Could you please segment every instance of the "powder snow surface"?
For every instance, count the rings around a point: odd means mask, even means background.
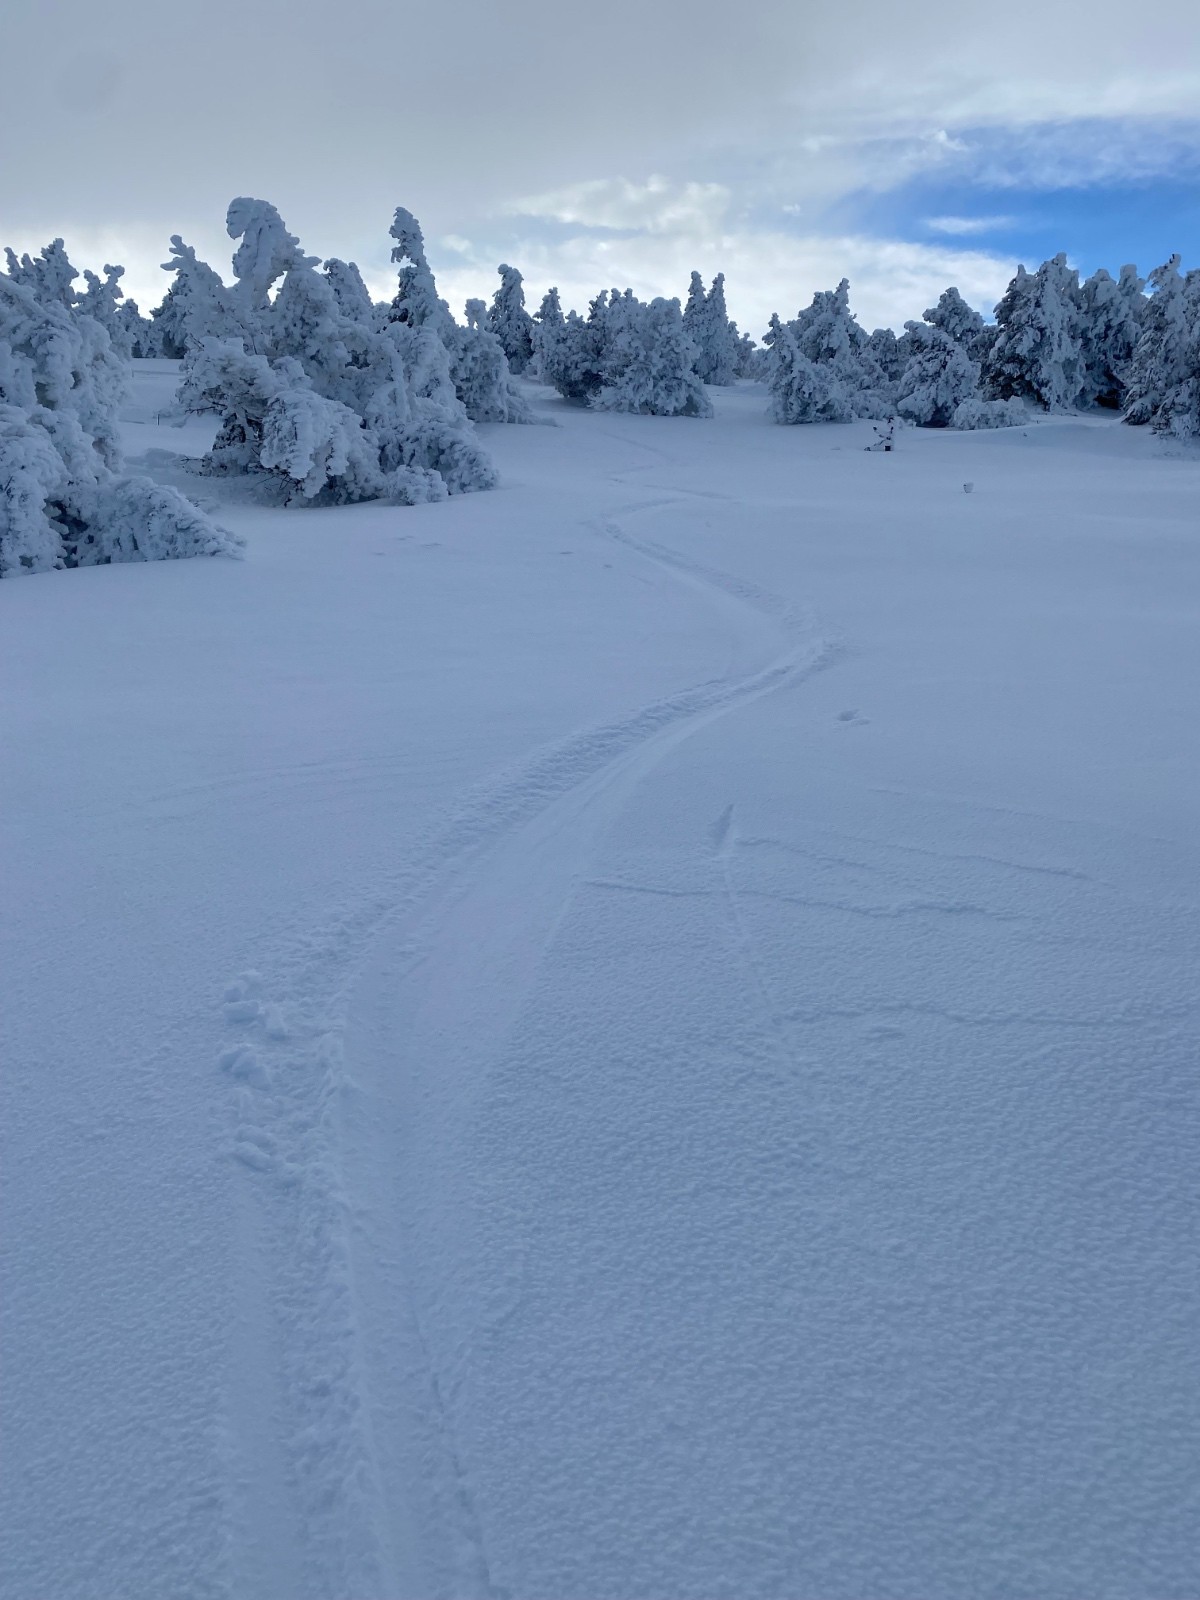
[[[3,1421],[0,1585],[11,1600],[445,1600],[988,1600],[1194,1600],[1200,1590],[1199,901],[1200,872],[1200,462],[1107,420],[1055,422],[986,436],[902,433],[895,454],[863,453],[870,427],[771,427],[760,387],[714,392],[715,422],[583,414],[526,387],[561,427],[483,429],[504,474],[501,490],[418,509],[268,510],[178,470],[212,425],[159,426],[172,372],[144,363],[125,439],[160,477],[222,500],[217,518],[250,537],[248,557],[53,573],[0,584],[3,877]]]

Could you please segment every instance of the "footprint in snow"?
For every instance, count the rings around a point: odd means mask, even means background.
[[[869,719],[862,717],[856,709],[848,709],[837,713],[837,721],[849,725],[868,725]]]
[[[272,1079],[268,1068],[260,1059],[256,1051],[247,1045],[238,1045],[223,1051],[218,1058],[220,1067],[236,1079],[264,1089],[270,1087]]]

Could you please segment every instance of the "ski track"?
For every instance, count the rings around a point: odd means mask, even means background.
[[[577,886],[586,880],[594,846],[640,784],[671,750],[716,719],[797,683],[834,660],[837,649],[779,597],[628,531],[625,520],[687,502],[677,496],[629,503],[582,529],[664,572],[725,613],[760,653],[765,639],[773,657],[742,677],[709,679],[552,745],[470,794],[448,825],[421,840],[365,895],[294,949],[232,980],[221,1003],[227,1041],[217,1059],[234,1084],[230,1155],[245,1177],[250,1258],[245,1265],[268,1312],[243,1334],[245,1364],[274,1389],[273,1411],[290,1501],[290,1537],[302,1540],[294,1579],[313,1600],[355,1600],[409,1592],[412,1561],[391,1548],[352,1262],[357,1217],[343,1157],[343,1107],[356,1086],[345,1063],[343,1042],[352,1008],[371,1003],[372,988],[408,992],[415,1017],[406,1036],[392,1041],[407,1074],[420,1074],[436,1048],[433,1085],[443,1120],[460,1111],[507,1031]],[[420,1380],[409,1379],[411,1424],[436,1457],[429,1493],[441,1508],[446,1552],[426,1563],[427,1592],[503,1600],[491,1577],[468,1473],[455,1441],[447,1353],[434,1347],[425,1328],[418,1266],[405,1259],[404,1218],[378,1219],[405,1289],[408,1354]],[[785,1027],[756,967],[729,875],[732,810],[714,841],[736,948],[758,990],[782,1059],[791,1057]],[[246,1490],[240,1536],[279,1511],[276,1484]],[[302,781],[310,772],[282,768],[240,780],[251,785]],[[246,1484],[255,1484],[259,1464],[246,1458],[239,1464]],[[237,1417],[231,1417],[231,1454],[238,1460]],[[195,797],[178,792],[159,799],[174,806]],[[354,1173],[355,1192],[371,1179]]]

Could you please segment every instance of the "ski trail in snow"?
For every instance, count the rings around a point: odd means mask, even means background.
[[[790,1074],[796,1063],[796,1057],[783,1016],[754,953],[753,940],[739,901],[732,874],[733,857],[739,842],[735,824],[734,806],[731,802],[714,822],[710,831],[714,860],[718,868],[736,956],[758,998],[765,1031],[770,1038],[784,1071]]]
[[[444,1233],[462,1185],[454,1136],[512,1026],[599,841],[637,788],[671,750],[720,717],[798,682],[828,663],[835,652],[778,598],[605,521],[587,526],[720,606],[764,663],[742,676],[712,678],[569,737],[473,792],[450,821],[383,873],[376,887],[283,962],[270,982],[251,971],[231,984],[221,1003],[228,1039],[218,1064],[237,1084],[230,1153],[245,1177],[257,1255],[248,1270],[265,1275],[273,1325],[245,1331],[245,1359],[276,1392],[273,1403],[289,1485],[249,1489],[246,1524],[262,1514],[302,1543],[303,1595],[318,1600],[409,1594],[496,1597],[467,1465],[456,1440],[452,1402],[467,1352],[442,1349],[428,1311],[455,1241]],[[373,1418],[406,1416],[426,1482],[396,1483],[396,1468],[381,1469]],[[346,1149],[346,1106],[361,1094],[380,1112],[365,1136],[369,1148]],[[743,958],[755,971],[728,873],[732,811],[717,842]],[[374,1243],[365,1263],[372,1320],[365,1338],[355,1260],[369,1231]],[[358,1043],[371,1016],[387,1019],[376,1045],[344,1064],[347,1028]],[[403,1165],[414,1125],[421,1130],[422,1193],[408,1188]],[[414,1494],[427,1495],[425,1515],[437,1528],[400,1528]],[[406,1211],[422,1210],[422,1244],[414,1245]],[[247,1439],[242,1473],[255,1482],[254,1441]],[[385,1327],[389,1361],[371,1362]],[[765,1016],[775,1011],[757,973]],[[263,1346],[279,1352],[272,1372]]]

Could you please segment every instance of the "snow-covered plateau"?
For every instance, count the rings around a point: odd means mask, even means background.
[[[525,378],[513,381],[544,427],[479,426],[500,488],[432,503],[285,508],[255,500],[252,484],[184,471],[212,442],[215,418],[168,426],[176,364],[138,361],[120,435],[129,468],[197,501],[245,555],[39,572],[0,584],[2,917],[0,1589],[25,1600],[1194,1600],[1200,1589],[1200,454],[1103,415],[1047,415],[991,432],[900,428],[892,452],[870,451],[872,423],[771,426],[760,383],[709,389],[713,420],[578,409]]]

